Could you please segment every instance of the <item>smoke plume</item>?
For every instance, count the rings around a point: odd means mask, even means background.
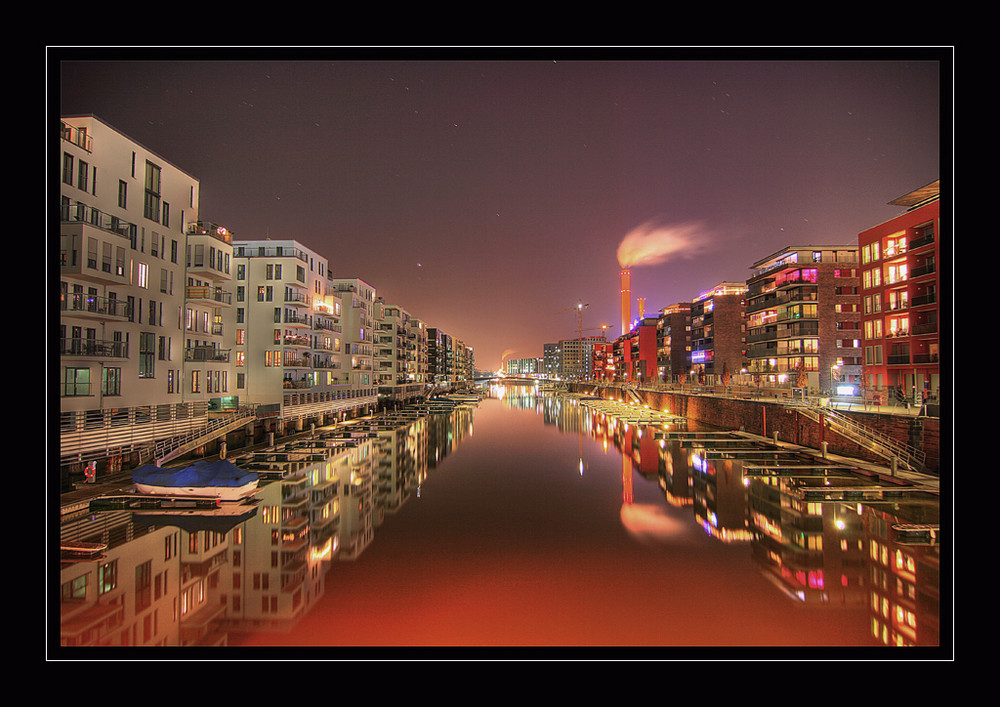
[[[637,266],[658,264],[675,257],[689,258],[706,248],[709,237],[699,223],[687,223],[672,225],[662,225],[654,221],[648,221],[629,232],[619,245],[617,253],[619,263],[622,268]]]

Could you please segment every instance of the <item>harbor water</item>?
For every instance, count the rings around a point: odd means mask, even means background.
[[[62,646],[155,646],[302,647],[345,658],[357,647],[564,648],[675,650],[682,648],[880,648],[894,658],[940,644],[938,500],[922,493],[856,495],[854,489],[870,481],[772,453],[742,455],[716,429],[670,418],[643,418],[579,396],[540,391],[534,387],[492,387],[485,398],[364,435],[339,462],[307,461],[294,474],[263,481],[250,517],[230,519],[221,529],[120,510],[89,511],[75,533],[64,524],[63,537],[113,540],[101,559],[62,563]],[[97,614],[94,585],[109,582],[100,565],[117,557],[117,583],[150,596],[122,599],[125,609]],[[316,512],[336,492],[335,519]],[[174,542],[178,557],[159,557]],[[823,495],[831,487],[853,491]],[[155,622],[144,617],[159,607]],[[782,465],[799,471],[774,473]]]

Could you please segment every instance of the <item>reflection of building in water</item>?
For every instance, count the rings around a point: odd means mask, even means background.
[[[527,410],[539,410],[542,400],[542,395],[536,386],[520,385],[504,386],[502,393],[496,390],[496,397],[500,398],[503,402],[504,406],[510,409]]]
[[[448,415],[437,414],[427,418],[427,463],[429,468],[434,468],[457,447],[458,443],[465,439],[467,435],[471,434],[473,425],[474,408],[466,406],[458,406]]]
[[[376,503],[380,511],[376,518],[376,524],[380,525],[386,513],[393,514],[402,506],[419,483],[417,471],[417,464],[421,436],[426,440],[426,435],[420,433],[426,430],[425,421],[403,427],[379,430],[375,440],[374,459]]]
[[[805,604],[833,604],[855,606],[865,601],[863,532],[857,512],[842,512],[840,504],[807,501],[797,493],[795,483],[785,478],[773,477],[754,477],[749,484],[749,504],[750,526],[754,534],[753,548],[755,559],[770,572],[771,578],[791,597]]]
[[[264,474],[253,504],[234,516],[224,508],[176,518],[151,511],[90,511],[88,507],[64,518],[61,534],[63,543],[87,543],[105,547],[90,554],[79,553],[61,564],[61,643],[65,646],[167,646],[226,645],[228,632],[248,630],[283,631],[295,626],[323,594],[332,561],[356,559],[370,544],[384,513],[395,511],[427,476],[427,470],[472,433],[473,408],[461,406],[450,414],[416,418],[404,424],[382,428],[349,425],[236,458],[239,466]],[[433,429],[436,442],[428,444]]]
[[[226,633],[219,631],[226,609],[227,590],[222,570],[230,561],[230,534],[213,530],[186,531],[149,517],[141,518],[130,511],[105,511],[94,514],[86,513],[63,523],[62,542],[73,541],[105,545],[107,549],[94,556],[61,563],[60,643],[64,646],[185,646],[226,645]]]
[[[940,548],[925,541],[907,541],[898,537],[892,530],[892,526],[906,521],[869,507],[865,511],[863,520],[868,547],[866,555],[869,566],[869,607],[871,614],[871,630],[874,638],[879,644],[897,646],[938,646],[940,638],[939,593]],[[926,507],[914,506],[911,511],[926,510]],[[927,518],[917,518],[915,522],[927,522]]]
[[[691,506],[693,502],[692,493],[693,486],[692,471],[688,450],[682,448],[677,441],[668,442],[662,438],[659,442],[660,451],[659,456],[658,484],[663,491],[666,502],[671,506],[680,507]]]
[[[351,450],[346,464],[339,464],[334,468],[340,479],[341,495],[340,551],[339,559],[356,559],[366,549],[373,539],[377,515],[381,516],[381,511],[374,502],[374,473],[373,444],[371,440],[366,440]]]
[[[283,630],[291,627],[306,614],[323,591],[325,575],[337,544],[338,479],[333,472],[335,464],[310,465],[290,473],[279,480],[261,485],[257,518],[231,531],[232,561],[228,567],[228,628],[232,630]],[[313,529],[314,519],[319,522]]]
[[[703,448],[696,448],[691,455],[691,469],[692,500],[696,519],[705,532],[724,542],[749,542],[753,537],[748,528],[746,488],[743,483],[742,464],[733,460],[707,460]]]

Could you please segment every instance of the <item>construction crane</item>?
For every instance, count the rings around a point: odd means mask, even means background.
[[[577,374],[582,377],[583,367],[583,359],[582,355],[583,339],[582,314],[583,310],[590,306],[580,300],[576,306],[560,310],[557,314],[575,310],[577,311],[578,327],[578,349],[575,363]]]
[[[575,310],[577,311],[578,323],[578,332],[579,338],[582,342],[582,311],[590,305],[583,303],[581,299],[576,306],[560,310],[556,314],[562,313]]]
[[[584,332],[595,331],[601,331],[606,338],[606,332],[611,326],[605,323],[598,327],[582,328],[580,333]]]

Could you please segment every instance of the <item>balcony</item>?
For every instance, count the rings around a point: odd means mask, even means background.
[[[215,288],[210,286],[187,286],[185,292],[186,299],[194,301],[202,301],[209,302],[216,305],[229,306],[232,302],[232,293],[223,291],[219,288]]]
[[[211,346],[197,346],[185,348],[184,353],[184,362],[191,362],[229,363],[230,359],[230,349],[221,349]]]
[[[97,358],[101,359],[110,358],[122,359],[127,358],[127,347],[125,342],[120,341],[73,338],[61,338],[60,343],[60,356],[91,358]]]
[[[912,238],[910,242],[910,248],[915,249],[935,243],[935,237],[932,229],[927,229],[922,233]]]
[[[286,346],[311,348],[312,342],[311,337],[302,335],[287,335],[283,337],[283,344]]]
[[[936,322],[928,322],[926,323],[913,324],[911,327],[913,335],[919,335],[938,334],[938,326]]]
[[[83,129],[61,122],[60,137],[64,140],[81,148],[89,153],[92,152],[92,148],[93,138]]]
[[[287,355],[283,359],[282,365],[287,368],[312,368],[311,360],[309,356],[294,356],[285,354]]]
[[[127,320],[131,318],[132,309],[128,301],[81,293],[70,293],[62,295],[60,310],[65,313],[83,317],[91,317],[99,319]]]
[[[911,279],[920,277],[926,275],[934,274],[936,271],[935,263],[929,262],[913,268],[910,272],[910,277]]]
[[[314,328],[318,330],[334,332],[335,333],[342,333],[343,329],[342,325],[332,320],[318,316],[314,318]]]
[[[304,293],[290,290],[285,292],[285,303],[294,306],[311,307],[312,303],[311,297]]]
[[[233,234],[226,228],[213,223],[202,221],[198,221],[189,225],[187,231],[187,235],[207,235],[227,244],[232,244],[232,238]]]
[[[312,376],[305,376],[298,380],[294,380],[291,378],[285,378],[283,381],[283,389],[306,389],[314,387],[315,383]]]
[[[125,238],[130,240],[137,232],[137,225],[113,215],[102,212],[82,202],[72,202],[60,204],[60,218],[63,223],[84,223]]]
[[[311,317],[307,315],[301,315],[297,313],[289,311],[286,311],[285,316],[285,324],[292,326],[298,326],[311,328],[312,324]]]

